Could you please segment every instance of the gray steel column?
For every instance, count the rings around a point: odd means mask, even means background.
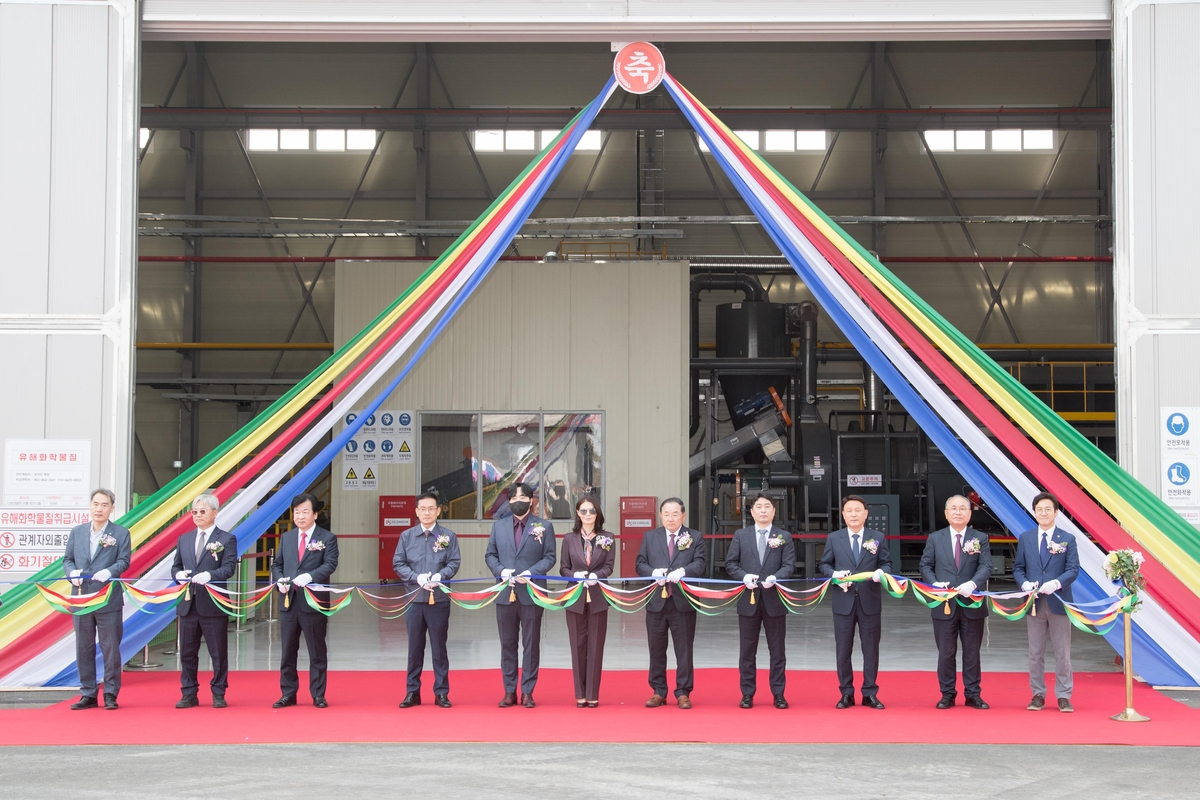
[[[1095,269],[1096,293],[1096,334],[1098,342],[1112,342],[1114,322],[1113,303],[1113,265],[1109,263],[1097,263]],[[1096,131],[1097,186],[1101,195],[1097,204],[1097,214],[1111,217],[1112,205],[1113,129]],[[1111,107],[1113,98],[1112,53],[1110,40],[1100,40],[1096,42],[1097,84],[1096,106]],[[1100,256],[1112,255],[1113,227],[1111,222],[1095,225],[1094,244],[1094,254]]]
[[[880,127],[872,132],[871,165],[872,187],[872,215],[881,216],[886,213],[886,194],[884,158],[888,143],[887,121],[885,117],[879,117]],[[876,42],[872,44],[871,67],[871,93],[872,107],[878,109],[885,108],[885,68],[886,42]],[[872,225],[872,250],[882,256],[885,251],[885,226],[881,224]]]
[[[423,115],[418,118],[412,134],[416,161],[414,172],[414,200],[413,219],[419,221],[428,220],[429,169],[428,134],[425,128],[425,119]],[[419,43],[415,45],[416,63],[415,73],[417,97],[416,104],[418,108],[427,108],[429,103],[430,87],[430,76],[428,52],[425,44]],[[415,244],[415,255],[429,255],[428,239],[424,237],[418,237]]]
[[[186,152],[184,199],[184,214],[199,215],[203,213],[200,196],[202,176],[202,148],[203,132],[194,130],[179,130],[180,147]],[[189,261],[184,263],[183,310],[181,325],[181,341],[193,342],[202,341],[201,290],[203,263]],[[185,468],[191,466],[199,457],[200,404],[195,401],[180,401],[179,456]],[[185,45],[187,55],[186,72],[186,102],[189,107],[205,107],[205,70],[202,44],[190,42]],[[198,377],[200,352],[196,350],[185,350],[182,355],[181,378]],[[184,238],[184,255],[201,255],[201,237]],[[195,385],[183,385],[182,391],[190,393],[196,390]]]

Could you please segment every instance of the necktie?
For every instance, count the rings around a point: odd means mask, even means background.
[[[197,530],[196,537],[196,563],[198,564],[202,557],[204,550],[206,535],[203,531]]]
[[[298,563],[303,560],[306,549],[306,542],[307,536],[302,530],[299,535],[298,559]]]
[[[1049,554],[1047,545],[1048,537],[1047,532],[1043,531],[1040,533],[1040,537],[1039,553],[1043,566],[1049,561]]]
[[[856,563],[859,559],[860,555],[859,540],[859,534],[852,534],[852,550]]]
[[[765,560],[767,545],[767,539],[768,531],[760,528],[757,532],[758,536],[758,552],[761,565]]]
[[[962,534],[956,532],[954,539],[954,556],[956,567],[961,567],[962,547]]]
[[[514,528],[514,546],[515,550],[520,550],[521,540],[525,521],[514,518],[513,526]]]
[[[668,551],[669,561],[673,561],[675,554],[675,534],[668,531],[667,536]]]

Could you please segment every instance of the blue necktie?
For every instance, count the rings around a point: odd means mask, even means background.
[[[1039,535],[1040,540],[1039,551],[1041,562],[1043,567],[1047,566],[1049,559],[1049,554],[1047,546],[1049,535],[1047,532],[1042,531]]]
[[[857,534],[852,535],[852,549],[856,564],[860,557],[859,537],[858,533]]]

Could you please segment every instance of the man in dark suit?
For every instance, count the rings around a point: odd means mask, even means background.
[[[310,583],[326,585],[338,565],[338,545],[336,535],[316,525],[317,497],[305,492],[293,498],[291,508],[295,527],[281,535],[271,571],[272,578],[283,597],[280,610],[281,662],[281,697],[273,705],[274,709],[295,705],[299,685],[297,666],[300,636],[303,632],[309,655],[310,691],[315,708],[326,708],[327,636],[328,618],[308,604],[304,588]],[[312,590],[317,603],[328,608],[330,592]]]
[[[492,526],[485,554],[485,562],[496,578],[525,585],[531,575],[547,575],[556,562],[555,535],[553,525],[531,513],[534,490],[526,483],[515,483],[508,489],[508,505],[512,515],[495,521]],[[501,667],[505,693],[498,706],[503,708],[515,705],[518,682],[518,642],[524,652],[521,667],[521,705],[526,708],[535,708],[533,693],[537,681],[540,658],[540,639],[543,608],[535,604],[523,586],[502,590],[495,602],[501,650]],[[543,579],[533,581],[545,589],[546,583]]]
[[[1025,593],[1036,591],[1039,596],[1035,602],[1036,614],[1026,614],[1032,698],[1027,710],[1040,711],[1046,706],[1045,659],[1046,639],[1050,639],[1055,655],[1055,692],[1060,712],[1072,712],[1073,676],[1071,662],[1071,625],[1061,601],[1073,602],[1071,586],[1079,573],[1079,558],[1074,535],[1056,526],[1055,520],[1059,510],[1058,500],[1052,495],[1044,492],[1033,497],[1032,506],[1038,527],[1022,533],[1018,540],[1013,572],[1015,579]]]
[[[72,585],[72,596],[101,592],[113,578],[118,578],[129,568],[131,555],[131,539],[129,530],[109,521],[115,505],[115,492],[100,488],[92,493],[90,503],[91,523],[76,526],[70,531],[64,555],[64,570]],[[115,710],[121,685],[122,658],[120,648],[123,631],[123,592],[120,584],[114,582],[107,603],[95,610],[72,617],[76,640],[76,657],[81,687],[81,697],[70,709],[77,710],[97,707],[96,648],[98,638],[104,666],[104,705],[106,710]]]
[[[228,616],[215,602],[205,587],[210,584],[224,590],[227,580],[233,576],[238,562],[237,539],[216,525],[216,516],[220,506],[219,498],[211,492],[204,492],[193,501],[191,513],[196,529],[180,536],[172,569],[176,582],[192,584],[177,606],[180,646],[182,699],[175,706],[180,709],[198,706],[198,672],[201,637],[206,641],[213,668],[213,677],[210,684],[213,708],[226,708],[225,696],[228,682]]]
[[[773,501],[760,492],[752,503],[751,512],[755,525],[735,531],[725,561],[726,571],[731,579],[742,580],[747,589],[738,600],[739,641],[740,645],[739,666],[742,697],[739,708],[752,709],[757,677],[756,660],[760,631],[765,627],[770,660],[769,680],[775,708],[786,709],[788,704],[785,698],[786,670],[785,636],[787,610],[779,596],[777,581],[787,579],[794,573],[795,549],[792,534],[773,525],[776,510]]]
[[[974,591],[985,587],[992,570],[990,544],[988,536],[969,527],[972,512],[970,501],[962,495],[953,495],[946,502],[944,514],[950,526],[933,533],[928,537],[920,562],[922,580],[939,588],[954,588],[960,597],[969,598]],[[938,652],[938,677],[942,696],[936,707],[941,710],[953,707],[956,699],[956,673],[958,641],[962,641],[963,659],[962,673],[966,705],[978,709],[988,709],[988,704],[981,699],[981,668],[980,653],[987,613],[986,601],[977,608],[962,607],[955,599],[932,608],[933,629]]]
[[[398,577],[406,583],[419,587],[405,614],[405,621],[408,638],[408,652],[406,694],[398,707],[407,708],[421,703],[420,693],[427,634],[432,652],[435,705],[450,709],[448,676],[449,666],[447,646],[451,601],[446,593],[436,590],[441,581],[452,579],[459,569],[461,561],[460,549],[455,533],[437,522],[440,509],[437,494],[426,492],[417,497],[416,510],[419,523],[401,533],[393,559],[393,567]]]
[[[646,621],[649,650],[649,683],[654,693],[646,703],[646,707],[658,707],[666,704],[667,686],[666,670],[668,634],[672,640],[677,663],[675,696],[679,709],[692,708],[690,694],[694,686],[693,653],[697,614],[678,585],[684,577],[701,577],[705,574],[706,559],[702,533],[684,526],[686,515],[683,501],[673,496],[660,504],[660,526],[646,533],[636,559],[636,568],[639,576],[656,578],[663,591],[654,591],[646,608]]]
[[[883,709],[884,705],[878,699],[877,677],[881,631],[882,590],[879,584],[892,567],[888,546],[884,533],[864,528],[867,517],[866,500],[856,495],[846,495],[842,501],[842,516],[846,527],[829,534],[820,563],[822,574],[837,579],[864,572],[872,572],[872,582],[834,584],[831,588],[837,670],[842,695],[835,707],[843,709],[854,705],[852,654],[855,629],[857,625],[863,660],[862,704],[873,709]]]

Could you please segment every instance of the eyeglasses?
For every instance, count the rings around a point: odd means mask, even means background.
[[[578,513],[582,515],[594,515],[598,512],[594,509],[578,509]]]
[[[191,509],[190,513],[194,515],[197,514],[202,514],[212,509]]]

